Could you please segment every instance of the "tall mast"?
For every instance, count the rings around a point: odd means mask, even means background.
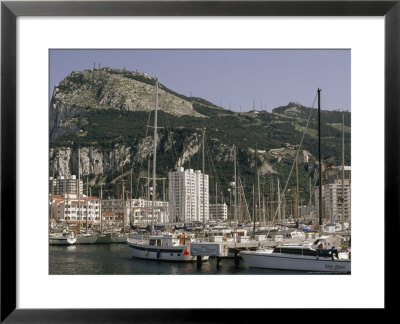
[[[218,200],[217,185],[217,181],[216,179],[215,186],[215,199],[216,197],[215,204],[217,205],[218,204]]]
[[[261,206],[261,198],[260,187],[259,170],[257,170],[257,182],[258,198],[258,220],[260,225],[261,223],[261,215],[262,211]]]
[[[296,186],[295,191],[294,208],[294,217],[297,221],[298,217],[298,212],[299,198],[299,194],[298,177],[298,162],[297,157],[295,161],[296,171]]]
[[[202,176],[203,182],[202,186],[203,190],[203,229],[205,229],[205,156],[204,158],[205,152],[205,129],[203,128],[202,147],[202,169],[203,173]]]
[[[102,235],[102,185],[101,183],[100,194],[100,204],[99,208],[100,216],[100,232]]]
[[[132,209],[132,205],[133,193],[132,194],[133,186],[133,166],[132,166],[130,174],[130,206],[129,219],[129,223],[130,229],[129,227],[129,232],[131,232],[132,224],[132,213],[133,213]]]
[[[151,235],[153,232],[153,224],[155,209],[156,188],[156,158],[157,138],[157,119],[158,99],[158,78],[156,78],[155,81],[155,103],[154,124],[154,140],[153,161],[153,191],[152,210],[151,231]]]
[[[322,225],[323,211],[323,206],[322,187],[322,174],[321,153],[321,130],[320,109],[320,93],[321,89],[318,88],[317,92],[318,94],[318,142],[319,166],[319,225]]]
[[[78,217],[77,217],[79,221],[79,231],[81,231],[81,221],[80,204],[80,148],[78,145]]]
[[[266,214],[266,209],[265,200],[265,196],[263,193],[263,225],[267,224],[266,223],[266,216],[265,218]]]
[[[253,238],[255,235],[255,231],[256,215],[256,198],[255,189],[255,185],[254,183],[252,187],[253,201]]]
[[[236,187],[237,189],[237,185],[236,162],[236,147],[234,147],[234,184],[233,188],[234,200],[234,215],[235,223],[238,224],[237,211],[237,192]]]
[[[278,221],[280,222],[282,220],[281,213],[281,205],[280,188],[280,180],[278,175],[277,179],[277,183],[278,191],[277,189],[278,195]]]
[[[342,231],[344,228],[344,206],[344,112],[342,112],[342,215],[341,219],[342,225]]]
[[[55,170],[55,158],[53,162],[52,175],[51,187],[50,204],[50,222],[49,227],[51,230],[51,221],[53,218],[53,197],[52,197],[54,194],[54,186],[55,180],[54,182]],[[65,196],[64,198],[64,209],[65,207]]]
[[[274,185],[273,178],[271,178],[270,187],[270,205],[271,203],[270,210],[270,218],[271,222],[274,222]]]
[[[167,211],[165,207],[165,179],[162,179],[163,187],[163,203],[162,207],[163,205],[162,209],[164,212],[164,222],[166,221],[166,217]]]
[[[66,219],[67,224],[69,223],[68,220],[69,219],[70,219],[71,212],[70,214],[71,208],[69,206],[69,196],[67,191],[66,193],[66,206],[65,203],[65,195],[64,198],[64,212],[66,213],[68,210],[68,215]],[[65,213],[64,216],[65,218]]]
[[[88,226],[89,210],[89,200],[88,179],[88,175],[87,177],[86,194],[87,194],[86,201],[86,233],[88,233]]]
[[[149,216],[148,218],[149,212],[149,207],[150,195],[149,191],[150,175],[150,157],[148,160],[147,183],[146,181],[146,184],[147,185],[146,192],[146,200],[147,200],[145,204],[146,210],[146,224],[150,223],[149,222]]]
[[[257,144],[255,147],[255,154],[254,167],[255,173],[254,171],[254,176],[253,193],[253,237],[255,234],[256,214],[256,201],[255,186],[257,179]]]
[[[123,167],[124,163],[122,161],[121,172],[121,187],[122,197],[121,201],[122,215],[123,229],[123,233],[125,233],[125,209],[124,192],[124,184],[123,171]]]

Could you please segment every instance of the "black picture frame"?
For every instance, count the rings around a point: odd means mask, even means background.
[[[400,116],[399,112],[400,94],[400,7],[399,0],[385,1],[320,1],[267,1],[99,1],[1,1],[1,202],[1,322],[10,323],[87,323],[91,322],[112,323],[124,323],[171,322],[178,323],[223,322],[230,318],[234,320],[244,309],[217,309],[211,312],[200,309],[22,309],[16,308],[17,295],[16,290],[16,210],[17,171],[16,140],[16,44],[17,39],[16,20],[18,16],[385,16],[385,150],[385,206],[385,247],[393,235],[399,234],[399,178],[400,155],[399,134]],[[390,309],[395,301],[390,299],[390,291],[396,286],[386,283],[394,278],[394,271],[387,266],[388,259],[385,257],[385,309]],[[251,317],[260,316],[261,310],[252,310]]]

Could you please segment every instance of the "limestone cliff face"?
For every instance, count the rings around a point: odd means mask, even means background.
[[[129,146],[122,144],[116,144],[111,147],[106,148],[91,146],[84,146],[79,148],[80,158],[80,169],[81,175],[90,175],[88,174],[101,175],[120,171],[123,165],[130,164],[136,164],[148,159],[152,154],[152,149],[145,144],[154,142],[149,138],[145,138],[139,142],[137,146]],[[64,147],[58,147],[49,149],[50,174],[61,175],[65,176],[78,174],[78,148]]]
[[[147,160],[153,156],[153,149],[154,141],[152,136],[148,136],[129,146],[124,144],[115,144],[111,147],[84,146],[80,147],[80,171],[82,176],[89,175],[103,175],[111,173],[120,172],[123,165],[142,165],[146,169]],[[78,148],[66,147],[58,147],[49,149],[49,174],[56,176],[61,175],[66,176],[78,174]],[[182,151],[177,151],[173,144],[159,136],[157,140],[158,145],[157,150],[160,161],[163,157],[159,155],[161,150],[165,155],[178,154],[174,167],[182,166],[186,162],[193,158],[197,154],[202,154],[201,145],[201,134],[195,133],[184,140]],[[206,148],[213,157],[213,160],[222,162],[233,161],[233,147],[228,146],[216,141],[210,148]]]
[[[116,145],[112,148],[108,149],[104,149],[93,147],[80,147],[80,169],[81,175],[87,175],[91,174],[100,175],[110,172],[114,172],[121,169],[122,163],[131,163],[131,148],[123,145]],[[62,147],[52,148],[49,150],[50,170],[50,175],[54,174],[55,176],[60,175],[66,176],[78,174],[78,148]]]
[[[59,137],[67,133],[72,132],[76,132],[80,131],[80,123],[78,117],[84,116],[85,110],[81,108],[75,106],[71,106],[61,103],[56,104],[52,102],[49,109],[49,130],[50,142],[52,142]]]

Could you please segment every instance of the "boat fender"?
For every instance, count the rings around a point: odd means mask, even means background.
[[[146,250],[146,256],[150,255],[149,254],[149,250]]]
[[[157,250],[157,260],[160,256],[160,250]]]
[[[184,255],[189,255],[189,250],[186,248],[184,251]]]

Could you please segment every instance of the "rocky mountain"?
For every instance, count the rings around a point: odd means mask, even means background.
[[[50,111],[50,140],[53,141],[58,137],[66,133],[79,130],[83,125],[77,123],[80,116],[84,115],[89,110],[114,110],[129,111],[133,112],[138,111],[150,111],[154,109],[154,80],[145,74],[123,70],[119,70],[107,68],[101,69],[92,69],[79,72],[73,72],[64,79],[54,88]],[[203,117],[200,113],[196,112],[193,108],[192,102],[183,97],[178,95],[161,85],[158,93],[159,109],[164,111],[174,116],[184,116]],[[84,118],[81,122],[85,123]]]
[[[279,176],[284,184],[293,164],[298,144],[305,133],[299,161],[302,165],[300,180],[306,196],[309,175],[308,164],[314,162],[318,153],[317,110],[294,103],[275,108],[271,113],[264,111],[253,111],[239,113],[224,109],[200,98],[182,96],[160,84],[158,100],[159,104],[157,149],[157,176],[166,178],[169,171],[181,165],[186,168],[201,169],[201,147],[202,129],[206,131],[206,173],[211,175],[210,194],[212,198],[216,182],[219,191],[227,195],[227,189],[233,175],[233,148],[237,147],[239,172],[245,183],[253,182],[255,166],[259,171],[268,191],[266,183]],[[114,192],[122,173],[128,176],[132,169],[135,184],[132,189],[135,195],[141,195],[148,170],[148,164],[153,154],[153,141],[154,79],[143,73],[106,68],[72,72],[54,88],[49,110],[50,139],[49,160],[49,176],[78,174],[78,148],[80,152],[80,175],[89,180],[95,194],[101,182],[110,192]],[[341,157],[341,133],[342,113],[338,111],[322,111],[322,159],[340,165]],[[345,112],[345,150],[346,164],[350,165],[350,112]],[[257,146],[257,163],[255,164],[255,150]],[[291,186],[295,179],[289,179]]]

